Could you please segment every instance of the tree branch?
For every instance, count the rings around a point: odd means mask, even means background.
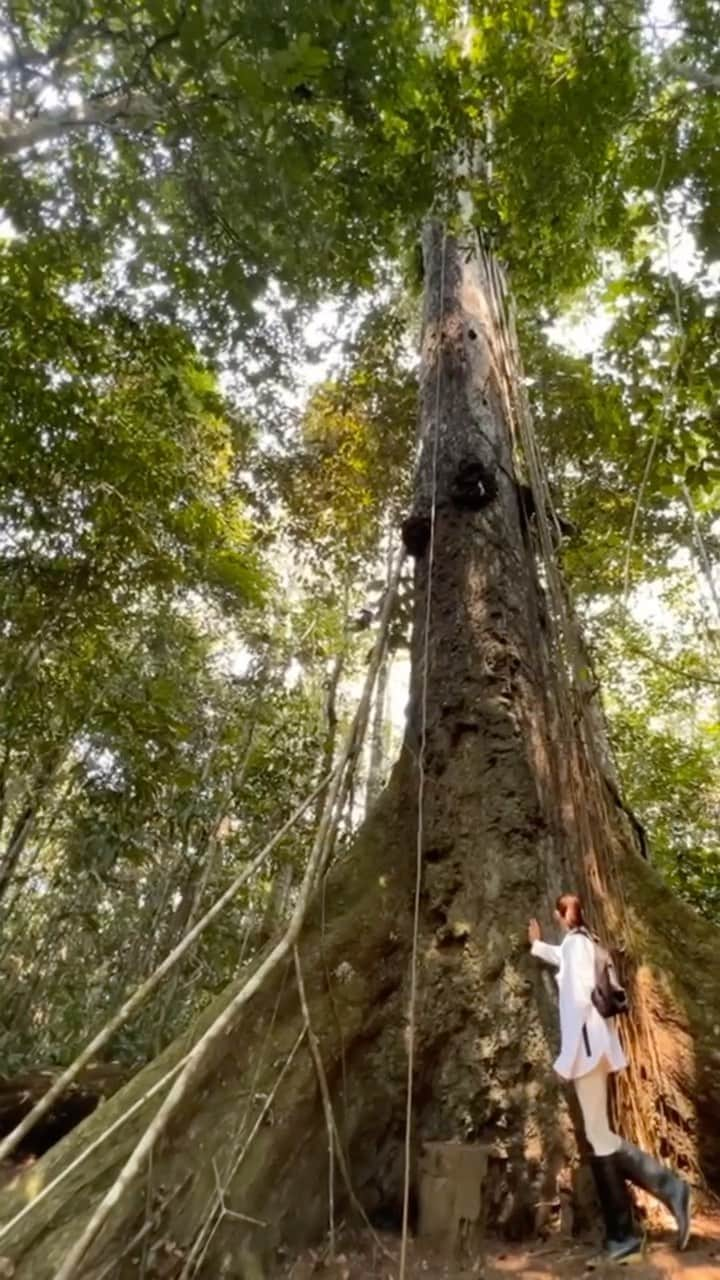
[[[668,67],[670,74],[680,79],[696,84],[699,88],[704,89],[712,93],[720,93],[720,74],[714,74],[694,65],[686,63],[670,63]]]
[[[0,118],[0,156],[14,155],[40,143],[60,136],[74,129],[105,126],[118,122],[153,122],[160,116],[159,106],[145,94],[125,92],[104,100],[95,102],[85,102],[76,107],[62,107],[31,120],[20,123],[6,118]]]
[[[0,74],[4,74],[27,70],[28,66],[37,62],[45,63],[45,56],[32,47],[18,45],[11,32],[8,37],[13,45],[13,52],[0,61]]]

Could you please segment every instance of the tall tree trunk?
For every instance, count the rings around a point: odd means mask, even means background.
[[[434,225],[425,233],[426,281],[420,420],[423,442],[416,506],[406,531],[416,554],[416,612],[412,649],[411,712],[406,742],[387,788],[359,834],[352,854],[332,870],[323,905],[308,922],[299,950],[310,1012],[356,1195],[368,1212],[398,1213],[402,1198],[408,993],[418,832],[419,763],[424,763],[412,1149],[427,1139],[475,1139],[491,1145],[486,1201],[492,1224],[513,1234],[531,1230],[576,1149],[553,1071],[557,1022],[550,982],[527,955],[524,923],[531,912],[549,916],[552,898],[563,886],[593,890],[595,924],[624,942],[634,1009],[630,1035],[634,1064],[617,1102],[625,1130],[711,1180],[720,1179],[720,977],[716,961],[718,934],[674,898],[631,844],[587,748],[578,707],[568,708],[559,637],[539,589],[533,542],[521,514],[514,477],[507,378],[502,371],[500,322],[492,300],[494,266],[477,244],[459,243]],[[271,1250],[316,1236],[327,1222],[327,1136],[314,1064],[308,1047],[291,965],[269,982],[207,1064],[201,1085],[181,1106],[146,1175],[117,1205],[109,1233],[99,1240],[86,1276],[136,1276],[134,1236],[178,1259],[178,1275],[242,1275],[243,1249]],[[156,1094],[0,1240],[0,1253],[13,1259],[18,1280],[48,1280],[158,1106]],[[128,1112],[187,1050],[192,1037],[183,1037],[76,1131],[0,1203],[4,1222],[106,1127]],[[192,1033],[197,1037],[218,1008],[205,1013]],[[339,1183],[335,1203],[345,1210],[349,1196]]]

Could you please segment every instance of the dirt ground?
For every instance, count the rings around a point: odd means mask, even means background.
[[[405,1275],[407,1280],[512,1280],[516,1277],[533,1280],[577,1280],[581,1277],[604,1280],[623,1275],[635,1280],[720,1280],[720,1213],[695,1215],[693,1236],[686,1252],[681,1255],[674,1251],[671,1233],[654,1232],[648,1237],[643,1259],[623,1268],[604,1262],[592,1245],[559,1238],[527,1245],[509,1245],[488,1240],[483,1254],[460,1263],[446,1260],[419,1241],[410,1241]],[[322,1249],[311,1250],[287,1263],[278,1274],[286,1280],[399,1280],[399,1240],[391,1235],[354,1232],[338,1234],[333,1258],[326,1243]]]

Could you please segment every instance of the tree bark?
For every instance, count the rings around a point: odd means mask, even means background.
[[[552,1070],[557,1036],[553,984],[528,955],[524,931],[530,913],[547,918],[557,891],[576,886],[590,896],[593,923],[625,948],[625,977],[634,1005],[627,1036],[633,1060],[616,1102],[624,1132],[671,1157],[697,1179],[720,1180],[720,987],[716,932],[673,897],[633,846],[607,793],[577,721],[564,704],[558,646],[539,590],[535,551],[519,509],[508,411],[487,255],[432,224],[425,235],[426,292],[420,397],[421,463],[410,535],[417,552],[410,719],[405,744],[388,786],[359,833],[351,856],[335,866],[299,948],[312,1028],[320,1052],[354,1192],[368,1214],[399,1218],[403,1184],[407,1011],[418,822],[418,760],[425,768],[412,1150],[427,1140],[480,1140],[490,1147],[485,1202],[492,1227],[516,1236],[534,1230],[575,1154],[568,1114]],[[315,1238],[327,1226],[327,1134],[315,1066],[308,1044],[291,964],[273,977],[205,1067],[202,1084],[176,1115],[141,1184],[123,1198],[82,1274],[95,1279],[138,1275],[136,1239],[178,1259],[178,1276],[241,1276],[248,1249],[262,1255]],[[0,1253],[13,1259],[17,1280],[49,1280],[158,1106],[158,1094],[130,1111],[186,1052],[234,988],[185,1035],[89,1119],[0,1201],[0,1221],[5,1223],[106,1127],[129,1113],[128,1122],[0,1238]],[[335,1211],[347,1212],[349,1193],[338,1183]]]

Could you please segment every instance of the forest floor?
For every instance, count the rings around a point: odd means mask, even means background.
[[[514,1245],[488,1240],[484,1255],[463,1265],[446,1261],[418,1241],[411,1241],[408,1250],[406,1280],[516,1280],[519,1276],[527,1280],[608,1280],[624,1276],[633,1280],[720,1280],[720,1218],[719,1214],[696,1214],[692,1239],[686,1252],[680,1256],[673,1248],[672,1234],[654,1233],[649,1237],[643,1259],[623,1268],[603,1261],[591,1245],[558,1237],[532,1244]],[[277,1275],[285,1280],[398,1280],[399,1243],[398,1238],[384,1233],[354,1232],[338,1236],[333,1260],[327,1248],[309,1250],[286,1265]]]

